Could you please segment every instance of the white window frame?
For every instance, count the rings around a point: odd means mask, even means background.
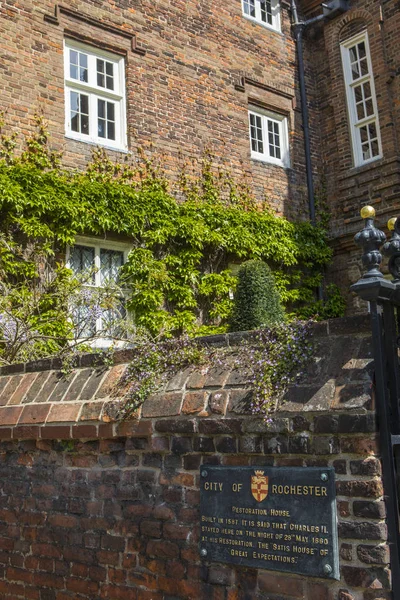
[[[281,27],[280,4],[279,0],[241,0],[242,6],[242,12],[244,17],[269,29],[280,32],[281,31]],[[264,22],[262,18],[261,2],[264,1],[270,5],[272,23]],[[249,4],[254,4],[255,17],[246,12],[246,6],[249,11]]]
[[[77,236],[74,245],[94,248],[94,267],[95,271],[93,284],[85,284],[85,288],[101,288],[100,253],[101,249],[112,250],[123,252],[123,266],[127,261],[128,255],[132,248],[131,244],[115,241],[101,240],[91,237],[81,236]],[[94,347],[108,347],[113,343],[112,340],[105,338],[97,338],[89,343]],[[66,264],[67,268],[70,268],[70,262],[71,246],[68,245],[66,249]],[[96,321],[96,332],[102,331],[103,327],[102,320],[100,316]],[[125,300],[128,300],[128,292],[123,290]]]
[[[275,113],[271,111],[254,107],[250,107],[248,112],[249,130],[250,150],[252,159],[258,160],[280,166],[286,168],[290,167],[289,145],[288,126],[288,120],[286,116]],[[262,131],[263,152],[253,150],[252,146],[251,123],[251,115],[261,118]],[[271,155],[268,140],[268,121],[277,125],[279,133],[279,146],[281,154],[280,159]]]
[[[346,96],[351,138],[353,159],[354,167],[361,166],[382,158],[382,147],[376,96],[374,80],[368,36],[367,31],[364,32],[347,40],[341,44],[341,52],[346,92]],[[353,80],[350,57],[350,49],[361,42],[365,43],[367,66],[368,64],[368,73]],[[361,119],[358,118],[354,88],[368,82],[370,87],[373,110],[372,114]],[[375,123],[379,154],[365,160],[363,155],[360,128]]]
[[[65,89],[65,127],[66,137],[85,142],[103,146],[111,149],[125,151],[127,150],[126,111],[125,72],[125,62],[123,57],[74,41],[66,39],[64,43],[64,67]],[[71,92],[83,93],[89,97],[89,134],[73,131],[71,125]],[[113,103],[115,108],[115,140],[98,136],[98,100]],[[70,76],[70,50],[86,54],[88,58],[88,82],[81,81]],[[97,85],[97,59],[105,60],[113,65],[114,78],[114,89],[112,90]]]

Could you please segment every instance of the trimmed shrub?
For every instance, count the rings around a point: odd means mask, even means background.
[[[234,301],[234,306],[230,326],[230,331],[239,331],[250,330],[279,323],[284,321],[284,311],[280,301],[280,297],[275,285],[275,280],[272,272],[269,266],[264,262],[260,260],[251,260],[244,263],[240,268],[238,274],[238,284],[236,290]]]

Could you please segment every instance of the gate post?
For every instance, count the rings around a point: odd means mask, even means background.
[[[395,232],[391,240],[384,245],[383,250],[386,255],[390,256],[389,267],[394,279],[390,281],[384,278],[380,270],[382,257],[380,249],[386,238],[385,234],[374,226],[375,209],[367,205],[360,213],[365,220],[365,228],[355,236],[356,243],[360,245],[364,251],[362,258],[363,264],[367,269],[358,282],[352,285],[351,289],[361,298],[370,303],[370,309],[375,375],[376,406],[378,421],[383,480],[386,507],[391,566],[393,599],[400,600],[400,551],[399,500],[395,456],[395,452],[400,446],[400,371],[398,351],[399,345],[398,308],[400,307],[400,217],[396,222]],[[392,219],[389,227],[393,229],[394,224]]]

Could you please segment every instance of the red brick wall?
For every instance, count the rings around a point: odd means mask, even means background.
[[[166,384],[166,391],[146,400],[137,420],[120,422],[112,418],[121,400],[117,383],[130,356],[122,351],[116,355],[116,367],[91,369],[89,357],[83,356],[81,364],[66,380],[58,375],[59,363],[51,361],[0,369],[0,598],[6,600],[28,599],[47,600],[120,600],[389,600],[391,596],[388,545],[379,453],[371,384],[371,347],[365,324],[360,318],[321,324],[315,328],[315,361],[303,383],[290,389],[286,401],[269,425],[247,413],[243,405],[251,392],[244,372],[222,365],[203,371],[187,370]],[[335,468],[341,581],[314,578],[201,561],[199,551],[199,468],[206,464],[234,466],[330,466]],[[228,339],[217,335],[207,343],[226,344]],[[228,337],[230,345],[238,341],[237,334]]]
[[[386,530],[373,418],[366,414],[281,417],[272,433],[246,426],[241,419],[224,419],[223,427],[218,419],[167,418],[148,420],[128,437],[122,436],[111,439],[12,441],[0,445],[0,490],[2,501],[0,512],[0,597],[5,600],[21,598],[54,600],[103,598],[145,600],[190,599],[194,600],[259,598],[319,600],[361,598],[389,598],[388,548],[385,544]],[[201,464],[302,466],[333,465],[336,471],[341,565],[341,582],[335,582],[213,563],[201,563],[199,553],[199,468]],[[303,435],[309,439],[307,454],[298,452]],[[272,454],[273,440],[280,437],[281,455]]]
[[[308,64],[312,65],[318,84],[318,103],[316,107],[319,117],[321,142],[320,149],[321,172],[324,178],[325,199],[331,215],[330,229],[335,255],[334,264],[329,273],[329,278],[339,284],[344,292],[348,292],[349,286],[357,280],[356,274],[360,267],[360,253],[354,246],[353,235],[363,227],[359,209],[366,204],[374,206],[377,214],[376,225],[385,230],[388,219],[399,214],[400,168],[398,162],[400,125],[399,86],[398,67],[400,55],[396,36],[400,26],[400,12],[395,2],[388,2],[382,5],[374,0],[357,0],[351,2],[351,9],[343,15],[307,33]],[[375,84],[382,142],[383,158],[358,168],[353,167],[351,144],[346,101],[344,79],[340,53],[340,42],[365,29],[368,33]],[[349,297],[349,308],[353,311],[359,310],[358,300]]]
[[[60,12],[58,25],[44,20],[45,15],[54,15],[54,3],[44,0],[37,2],[29,0],[21,5],[14,3],[0,5],[0,49],[3,65],[0,75],[3,109],[7,110],[7,120],[24,134],[32,129],[30,119],[34,111],[42,111],[50,124],[51,139],[57,148],[64,151],[65,165],[83,168],[93,148],[87,144],[66,139],[64,133],[63,40],[68,31],[119,48],[127,57],[126,79],[127,87],[129,147],[134,151],[138,144],[148,148],[151,142],[156,153],[164,153],[169,169],[175,172],[178,154],[199,157],[205,147],[211,146],[220,161],[224,161],[239,179],[248,178],[260,199],[266,197],[278,212],[300,216],[306,209],[303,146],[299,113],[293,110],[296,84],[295,49],[290,33],[290,19],[286,5],[282,6],[282,33],[270,30],[243,18],[240,0],[215,4],[211,0],[178,2],[123,2],[71,1],[68,6],[84,15],[135,34],[137,46],[146,51],[144,56],[131,51],[128,39],[102,29],[98,25],[77,19]],[[289,118],[292,170],[250,160],[250,151],[247,113],[249,100],[258,100],[270,108],[285,112]],[[244,75],[265,87],[247,83],[243,92],[234,88]]]

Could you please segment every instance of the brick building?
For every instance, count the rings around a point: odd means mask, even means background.
[[[168,168],[173,172],[179,156],[198,156],[207,147],[230,168],[237,178],[247,177],[259,198],[266,197],[275,211],[290,218],[308,217],[303,134],[296,55],[289,5],[285,2],[254,0],[232,0],[223,3],[107,0],[74,0],[66,5],[56,5],[46,0],[20,2],[0,2],[1,105],[11,126],[29,132],[34,111],[41,111],[48,121],[53,144],[63,152],[66,166],[84,166],[96,144],[104,147],[122,160],[138,146],[151,147],[157,155],[163,154]],[[352,1],[349,11],[304,29],[306,77],[309,109],[314,183],[319,198],[324,198],[332,214],[331,229],[336,255],[330,275],[345,290],[359,275],[358,256],[351,239],[360,226],[359,208],[367,202],[377,206],[378,226],[395,213],[399,179],[397,148],[398,114],[396,29],[398,9],[393,1]],[[320,4],[308,0],[301,6],[305,20],[321,12]]]

